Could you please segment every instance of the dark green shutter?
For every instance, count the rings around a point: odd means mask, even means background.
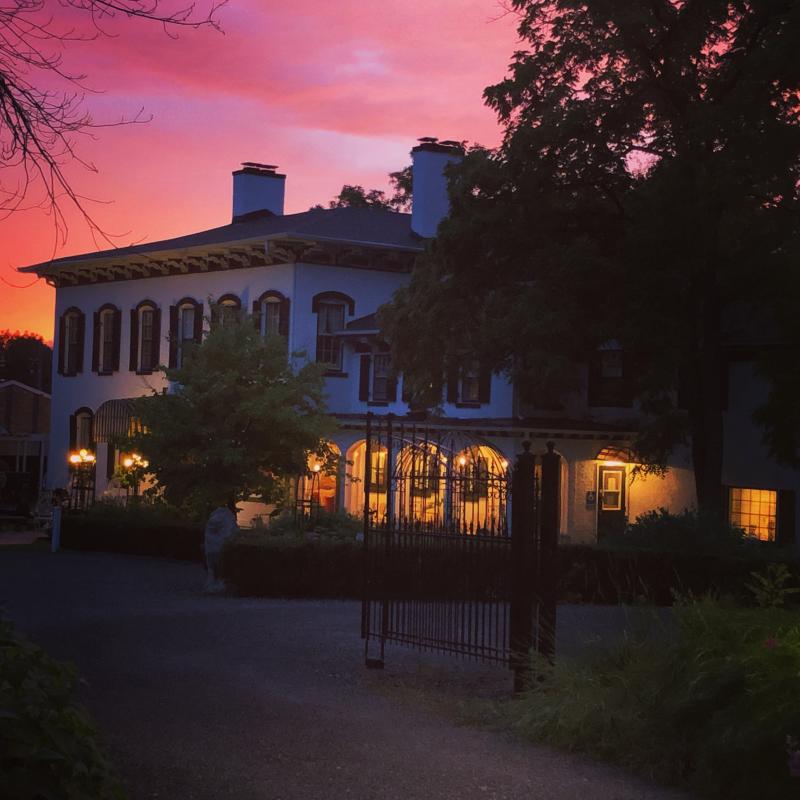
[[[483,404],[489,403],[491,398],[491,383],[492,373],[490,369],[481,366],[479,374],[479,402]]]
[[[179,327],[179,306],[171,305],[169,309],[169,346],[168,367],[172,369],[177,368],[177,361],[178,343],[180,334]]]
[[[197,302],[195,306],[194,327],[194,340],[196,344],[200,344],[202,341],[203,325],[203,302]]]
[[[138,368],[138,351],[139,329],[139,318],[137,309],[132,309],[130,313],[130,328],[129,371],[136,372]]]
[[[290,300],[287,298],[283,298],[280,303],[279,330],[280,335],[288,338],[289,334],[290,308]]]
[[[359,390],[359,400],[365,402],[369,401],[370,364],[372,355],[366,354],[360,356]]]
[[[794,545],[796,541],[796,495],[794,490],[778,490],[777,519],[776,541],[779,545],[789,547]]]
[[[113,314],[113,337],[112,367],[113,371],[119,371],[120,365],[121,331],[121,319],[122,315],[120,309],[114,309]]]
[[[160,309],[154,309],[153,320],[152,358],[153,370],[157,369],[160,362],[161,336],[161,313]]]
[[[68,428],[69,432],[69,451],[71,452],[75,450],[77,446],[77,422],[75,413],[69,416],[69,424]]]
[[[77,330],[78,334],[76,368],[76,374],[82,373],[84,364],[85,332],[85,316],[82,312],[77,315]]]
[[[92,354],[92,360],[91,369],[94,373],[99,371],[99,360],[101,328],[100,321],[100,312],[95,311],[93,315],[93,331]]]
[[[62,375],[65,373],[66,363],[65,343],[66,327],[64,315],[59,318],[58,335],[57,373]]]
[[[261,302],[257,300],[253,301],[252,308],[252,317],[254,326],[257,332],[261,332]]]

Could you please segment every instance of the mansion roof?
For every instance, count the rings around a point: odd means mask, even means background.
[[[313,263],[334,264],[405,271],[410,269],[414,256],[424,249],[423,240],[411,231],[411,215],[372,208],[337,208],[333,209],[314,209],[301,213],[277,216],[268,212],[256,212],[228,225],[170,239],[64,257],[20,268],[21,272],[35,273],[57,286],[256,266],[302,260]]]

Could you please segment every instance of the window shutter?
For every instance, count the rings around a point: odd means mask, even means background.
[[[369,400],[370,365],[372,355],[366,354],[360,356],[359,392],[359,400],[365,402]]]
[[[132,309],[130,313],[130,337],[129,370],[136,373],[138,365],[138,351],[139,329],[139,318],[137,309]]]
[[[107,446],[106,474],[106,478],[110,480],[114,477],[115,465],[116,449],[112,443],[108,443]]]
[[[65,371],[66,356],[65,351],[65,343],[66,327],[64,315],[62,315],[59,320],[58,333],[58,343],[57,366],[57,370],[58,374],[63,375]]]
[[[195,305],[194,326],[194,339],[195,343],[200,344],[202,341],[203,325],[203,303],[198,301]]]
[[[161,344],[161,309],[154,309],[153,322],[152,358],[153,370],[155,370],[161,362],[160,356]]]
[[[75,450],[77,446],[77,422],[75,413],[69,416],[69,451],[71,452]]]
[[[793,546],[796,541],[796,495],[794,490],[779,490],[778,493],[776,543],[782,546]]]
[[[95,311],[93,315],[93,331],[92,360],[91,369],[94,373],[99,371],[100,332],[100,312]]]
[[[279,330],[280,335],[288,338],[289,334],[290,304],[289,298],[283,298],[280,303]]]
[[[84,364],[85,334],[85,315],[81,312],[77,318],[77,337],[78,341],[77,346],[76,373],[82,373]]]
[[[169,321],[169,348],[168,367],[174,369],[177,365],[177,360],[178,340],[180,335],[179,326],[179,306],[171,305],[169,309],[170,320]]]
[[[221,310],[218,302],[211,304],[210,309],[211,328],[215,328],[219,323]]]
[[[406,403],[410,403],[412,399],[410,384],[404,376],[402,382],[402,390],[401,397],[402,401]]]
[[[121,319],[122,315],[119,309],[113,310],[113,328],[112,345],[113,349],[112,356],[112,369],[119,372],[120,366],[121,331]]]
[[[452,367],[448,369],[447,377],[446,400],[450,403],[455,403],[458,399],[458,370]]]
[[[479,403],[489,403],[491,398],[491,384],[492,374],[491,370],[485,367],[481,367],[479,375]]]
[[[260,333],[261,329],[261,304],[259,300],[254,300],[252,306],[252,317],[254,326],[256,330]]]
[[[395,402],[397,398],[397,382],[398,378],[397,375],[394,371],[390,371],[387,382],[387,402]]]

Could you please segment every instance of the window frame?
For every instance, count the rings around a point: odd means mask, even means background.
[[[346,330],[346,316],[352,317],[355,312],[355,302],[352,297],[337,291],[326,291],[317,294],[312,299],[312,312],[317,315],[316,328],[316,339],[315,362],[327,366],[326,375],[342,377],[346,375],[344,371],[344,342],[337,332]],[[334,331],[320,333],[321,311],[322,307],[342,307],[341,328]],[[325,349],[337,355],[335,360],[321,358]]]
[[[74,306],[65,309],[59,320],[59,338],[58,373],[65,377],[73,377],[83,372],[83,360],[85,344],[85,313],[78,308]]]
[[[727,508],[727,519],[731,525],[742,529],[748,536],[764,542],[776,542],[778,538],[778,530],[780,522],[780,490],[748,486],[729,486],[727,490],[728,497]],[[749,525],[743,524],[742,520],[745,516],[749,518],[767,518],[766,538],[759,534],[760,522],[756,525],[755,530]],[[750,496],[744,497],[745,492],[749,493],[756,492],[760,494],[771,494],[773,499],[760,497],[757,499]],[[760,513],[765,501],[767,505],[767,513]],[[748,508],[745,512],[742,507],[744,503],[748,503]],[[735,503],[739,503],[739,509],[734,509]],[[733,515],[739,515],[739,520],[735,519]],[[736,493],[740,493],[737,498]]]
[[[134,372],[139,375],[149,375],[156,371],[161,361],[161,312],[159,307],[154,301],[147,299],[140,302],[131,312],[130,345],[130,371]],[[149,340],[150,344],[147,360],[143,359],[144,347],[144,327],[143,323],[145,313],[152,313]]]

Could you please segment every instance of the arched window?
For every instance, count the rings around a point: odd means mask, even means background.
[[[330,291],[315,295],[312,301],[312,310],[317,316],[316,362],[327,365],[332,372],[341,372],[343,367],[343,344],[340,332],[344,330],[345,324],[345,313],[353,317],[356,302],[350,297],[340,292]]]
[[[190,349],[202,341],[203,315],[203,303],[187,297],[170,307],[170,328],[169,341],[170,347],[169,368],[182,368],[186,355]]]
[[[332,513],[337,510],[337,500],[339,480],[339,467],[341,463],[341,450],[332,442],[328,442],[327,445],[334,460],[333,470],[329,469],[314,453],[309,454],[307,465],[307,473],[299,478],[297,489],[297,500],[298,510],[306,516],[311,515],[320,509]]]
[[[476,444],[464,448],[455,455],[451,470],[451,495],[449,499],[452,519],[459,531],[466,533],[499,534],[503,535],[507,533],[508,462],[503,455],[488,445]]]
[[[281,293],[275,290],[267,290],[253,304],[253,317],[255,326],[263,336],[280,335],[288,338],[289,332],[289,315],[290,301]]]
[[[241,301],[236,295],[230,294],[225,294],[212,304],[211,309],[211,313],[212,327],[219,326],[223,328],[234,324],[238,324],[241,320]]]
[[[62,315],[59,322],[59,335],[58,372],[65,376],[73,376],[83,372],[83,358],[85,334],[85,316],[80,309],[73,307],[66,310]]]
[[[107,303],[94,313],[93,328],[92,370],[101,375],[110,375],[115,371],[119,370],[120,354],[121,320],[121,312],[117,307]]]
[[[94,451],[94,415],[91,409],[86,407],[82,407],[69,417],[69,445],[70,451],[79,451],[81,450]]]
[[[160,311],[153,302],[145,300],[141,302],[136,308],[131,310],[130,351],[130,370],[140,374],[150,374],[156,369],[160,362],[160,352],[161,336],[160,332],[161,320]]]

